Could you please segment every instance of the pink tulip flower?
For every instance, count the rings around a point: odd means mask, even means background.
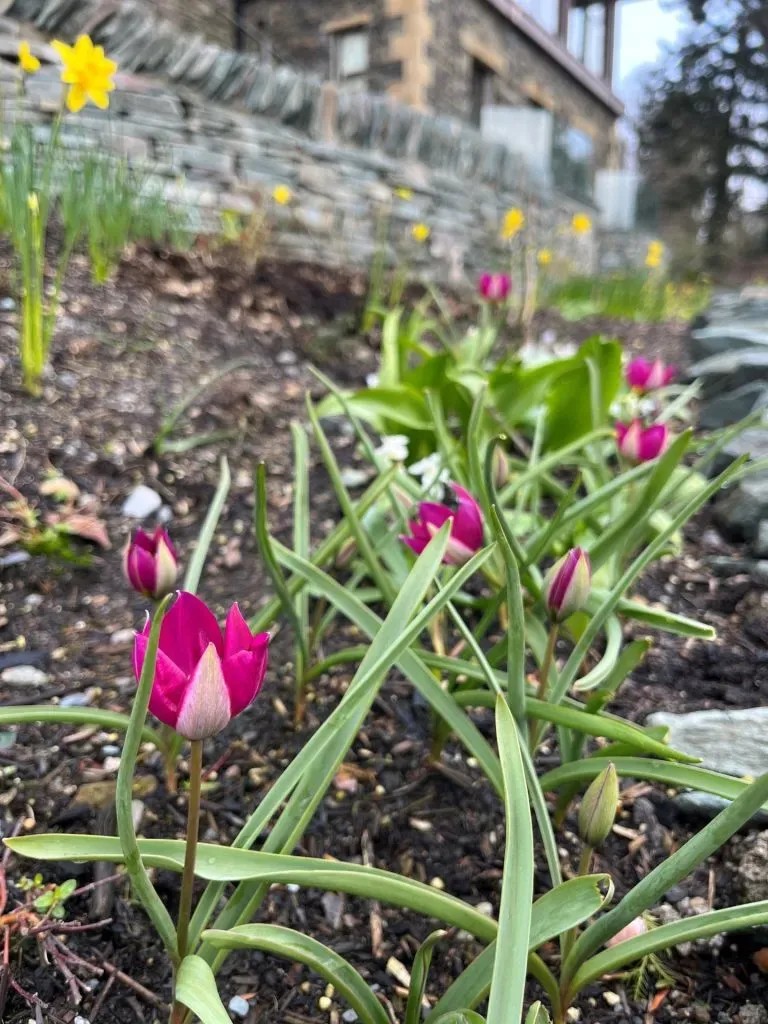
[[[454,509],[442,503],[423,502],[418,505],[417,518],[410,523],[411,536],[401,536],[401,540],[417,554],[421,554],[429,542],[447,520],[451,519],[451,530],[447,548],[443,560],[444,564],[463,565],[483,546],[483,519],[480,506],[470,493],[455,483],[449,484],[456,496],[459,508]]]
[[[648,925],[642,916],[638,916],[606,942],[607,947],[614,947],[625,941],[638,937],[647,933],[648,929]]]
[[[162,623],[149,710],[161,721],[189,740],[200,740],[216,735],[235,717],[251,704],[260,690],[267,667],[270,633],[252,634],[237,605],[233,604],[229,611],[223,636],[215,617],[203,601],[188,592],[180,592]],[[149,619],[143,631],[136,634],[134,649],[134,670],[139,680],[145,659],[151,624]]]
[[[588,553],[578,546],[569,551],[550,568],[545,577],[543,591],[544,600],[551,615],[556,621],[562,621],[584,608],[591,590],[591,565]]]
[[[503,302],[508,298],[511,288],[511,280],[508,274],[500,273],[485,273],[480,276],[478,286],[478,290],[481,297],[488,302]]]
[[[639,463],[654,460],[665,452],[671,440],[671,433],[666,425],[659,423],[644,427],[640,419],[635,419],[630,424],[616,423],[617,446],[620,454],[630,462]]]
[[[643,358],[638,358],[631,361],[626,368],[626,380],[630,387],[637,392],[644,393],[666,386],[674,380],[677,369],[673,366],[668,366],[660,359],[651,362]]]
[[[136,531],[123,552],[123,569],[125,577],[134,590],[146,597],[158,600],[172,591],[176,582],[178,571],[177,556],[173,545],[166,531],[161,526],[151,535],[140,529]]]

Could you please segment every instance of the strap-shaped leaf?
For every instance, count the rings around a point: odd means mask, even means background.
[[[202,937],[208,944],[221,949],[259,949],[291,961],[302,963],[334,985],[335,989],[355,1010],[365,1024],[390,1024],[387,1014],[371,989],[356,969],[340,955],[317,940],[287,927],[264,924],[254,924],[237,927],[228,931],[207,930]]]
[[[419,948],[414,959],[411,972],[411,977],[405,1014],[405,1024],[421,1024],[422,1016],[422,1004],[435,945],[447,934],[445,930],[440,929],[430,934]]]
[[[522,1011],[527,970],[527,951],[529,946],[534,868],[533,830],[526,782],[517,726],[510,710],[502,696],[498,696],[496,702],[496,729],[503,775],[506,828],[506,840],[499,919],[499,929],[487,1018],[489,1024],[506,1024],[519,1019]]]
[[[192,954],[184,958],[179,968],[175,985],[175,998],[194,1013],[203,1024],[231,1024],[231,1020],[219,996],[215,978],[210,966],[201,958]]]

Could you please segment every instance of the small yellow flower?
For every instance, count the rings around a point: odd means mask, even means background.
[[[522,210],[518,208],[511,208],[505,212],[502,226],[501,236],[504,240],[508,240],[514,237],[525,226],[526,218]]]
[[[33,215],[39,215],[39,202],[38,195],[34,192],[29,192],[27,198],[27,202],[28,208]]]
[[[548,266],[551,264],[553,256],[551,250],[544,248],[539,251],[537,255],[537,261],[540,266]]]
[[[19,65],[26,74],[33,74],[39,70],[41,65],[40,60],[31,53],[30,44],[26,41],[21,41],[18,48],[18,55]]]
[[[571,224],[572,230],[576,235],[582,235],[591,231],[592,227],[592,222],[590,217],[584,213],[577,213],[573,215]]]
[[[664,244],[658,240],[649,242],[645,263],[646,267],[650,269],[655,269],[661,266],[663,260],[664,248]]]
[[[73,47],[55,39],[51,45],[59,55],[64,65],[61,74],[61,81],[69,87],[66,99],[68,109],[75,114],[79,111],[90,101],[103,110],[109,107],[109,94],[115,87],[112,78],[117,70],[117,64],[105,56],[103,47],[94,45],[89,36],[80,35]]]
[[[406,201],[410,201],[413,197],[414,194],[412,189],[405,187],[397,187],[394,191],[395,196],[400,199]]]
[[[275,187],[272,193],[272,198],[278,205],[283,206],[288,205],[294,196],[290,188],[286,184],[282,184]]]
[[[412,226],[411,233],[415,241],[419,243],[425,243],[430,236],[431,232],[430,227],[423,223],[417,223]]]

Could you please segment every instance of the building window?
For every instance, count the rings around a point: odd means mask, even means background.
[[[602,78],[606,74],[605,61],[606,19],[605,5],[601,2],[571,7],[568,14],[567,46],[571,53],[593,73]]]
[[[590,135],[572,126],[566,121],[558,118],[555,122],[555,126],[552,150],[552,167],[553,181],[556,187],[577,198],[588,199],[592,197],[594,185],[595,163],[594,142]]]
[[[554,34],[558,30],[559,7],[559,0],[519,0],[520,6],[548,31]]]
[[[471,69],[470,101],[471,105],[470,116],[472,124],[478,127],[481,125],[483,108],[492,104],[494,100],[494,83],[495,73],[489,66],[476,58],[472,58]]]
[[[333,33],[330,39],[330,57],[331,79],[348,91],[366,91],[368,87],[368,76],[370,64],[369,32],[365,29],[357,28]]]

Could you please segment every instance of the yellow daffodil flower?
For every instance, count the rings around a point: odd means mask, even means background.
[[[399,187],[394,190],[395,196],[400,199],[406,201],[410,201],[413,197],[414,194],[412,189],[405,187]]]
[[[293,196],[291,189],[286,185],[282,184],[275,187],[272,193],[273,200],[280,206],[284,206],[289,204]]]
[[[412,236],[417,243],[425,243],[430,236],[431,230],[428,225],[422,223],[418,223],[413,225],[411,230]]]
[[[664,248],[664,244],[658,240],[649,242],[645,262],[645,266],[650,269],[655,269],[661,266],[663,260]]]
[[[26,41],[21,41],[18,48],[18,57],[19,65],[26,74],[33,74],[39,70],[41,66],[40,60],[31,53],[30,44]]]
[[[112,79],[117,70],[117,64],[105,56],[103,47],[94,45],[89,36],[81,35],[72,47],[58,40],[54,40],[51,45],[59,55],[63,63],[61,78],[62,82],[69,86],[66,99],[67,108],[74,113],[79,112],[89,101],[102,110],[109,107],[109,94],[115,87]]]
[[[573,215],[571,224],[572,230],[576,235],[582,235],[590,232],[592,228],[592,220],[586,213],[577,213]]]
[[[539,251],[537,255],[537,261],[540,266],[548,266],[551,264],[553,256],[551,250],[544,248]]]
[[[501,232],[501,236],[504,240],[508,240],[514,237],[525,226],[526,218],[522,210],[518,208],[511,208],[505,212]]]

